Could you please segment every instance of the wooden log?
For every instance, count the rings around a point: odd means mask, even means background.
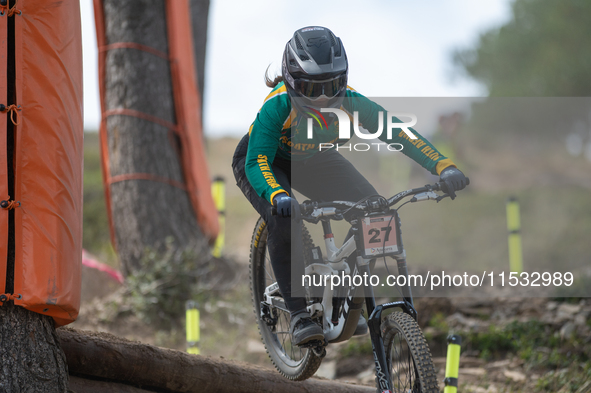
[[[69,381],[69,391],[73,393],[152,393],[154,392],[119,383],[87,379],[75,376],[70,376]]]
[[[245,393],[272,392],[292,393],[311,392],[318,393],[338,391],[342,393],[365,392],[375,392],[375,387],[347,384],[313,378],[302,382],[292,382],[282,377],[275,371],[241,362],[197,355],[192,355],[176,350],[160,348],[142,343],[129,341],[106,333],[83,331],[62,327],[58,332],[67,360],[70,373],[80,377],[85,376],[119,382],[138,387],[176,392],[234,393],[238,391]]]

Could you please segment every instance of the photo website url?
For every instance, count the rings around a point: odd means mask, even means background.
[[[349,275],[343,272],[339,275],[321,275],[315,274],[302,276],[302,286],[315,287],[325,287],[330,285],[331,291],[340,286],[348,287],[371,286],[375,287],[382,286],[397,286],[404,287],[408,285],[412,287],[428,287],[432,290],[439,287],[457,287],[461,286],[468,287],[498,286],[547,287],[552,286],[556,287],[572,285],[574,278],[572,272],[501,272],[497,273],[484,271],[481,275],[465,273],[459,274],[446,274],[445,271],[435,274],[429,271],[425,274],[393,275],[386,276],[384,281],[380,276],[366,273]]]

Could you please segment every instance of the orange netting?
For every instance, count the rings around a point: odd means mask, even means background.
[[[106,199],[112,242],[116,248],[115,236],[111,208],[111,192],[110,185],[118,181],[143,180],[162,182],[187,191],[189,195],[199,226],[206,237],[213,243],[218,233],[219,227],[217,212],[211,194],[210,181],[203,142],[199,94],[194,63],[189,4],[187,0],[166,1],[166,14],[169,54],[160,51],[148,46],[131,42],[121,42],[106,44],[104,13],[102,0],[94,0],[94,6],[99,54],[99,81],[102,112],[102,119],[100,128],[101,156]],[[140,50],[169,61],[174,99],[176,125],[155,116],[135,110],[120,108],[105,110],[105,57],[109,50]],[[113,115],[121,115],[137,117],[162,125],[178,136],[182,147],[178,150],[183,168],[184,183],[147,173],[133,173],[115,176],[111,176],[109,164],[108,137],[106,118]]]
[[[19,0],[15,0],[15,1],[12,7],[10,6],[10,2],[11,1],[7,0],[7,4],[5,5],[0,4],[0,16],[3,16],[7,11],[7,16],[10,17],[14,16],[15,14],[20,15],[22,14],[21,10],[15,8]]]
[[[7,200],[4,200],[0,201],[0,208],[4,209],[5,210],[11,210],[15,208],[20,207],[20,202],[14,201],[15,200],[10,200],[10,195]]]

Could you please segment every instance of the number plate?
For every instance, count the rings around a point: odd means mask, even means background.
[[[361,231],[363,235],[363,253],[365,258],[372,258],[387,255],[394,255],[401,252],[398,242],[398,234],[396,228],[396,216],[388,215],[382,216],[365,217],[361,218]]]

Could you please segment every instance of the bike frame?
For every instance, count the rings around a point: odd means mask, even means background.
[[[323,330],[326,341],[330,343],[345,341],[352,337],[358,322],[362,307],[364,302],[369,315],[368,322],[379,386],[382,392],[392,390],[392,380],[381,333],[382,314],[386,309],[399,308],[416,320],[417,314],[413,304],[412,292],[409,283],[406,256],[402,243],[400,243],[401,252],[390,256],[397,261],[398,274],[405,276],[407,285],[402,288],[402,300],[376,306],[372,285],[366,287],[351,285],[344,294],[339,294],[339,288],[331,290],[329,286],[325,285],[321,302],[312,303],[308,308],[312,317],[322,317]],[[372,216],[371,211],[360,214],[350,221],[352,231],[341,247],[336,247],[330,224],[330,219],[343,220],[335,207],[322,207],[317,203],[312,212],[305,220],[314,223],[322,222],[327,260],[322,263],[312,263],[305,268],[305,274],[310,275],[315,273],[321,276],[328,276],[351,273],[348,258],[363,247],[361,238],[353,234],[361,232],[359,217]],[[393,211],[390,207],[406,197],[414,195],[412,202],[424,200],[440,200],[446,197],[435,194],[432,190],[439,190],[440,184],[401,192],[388,199],[388,212]],[[265,289],[264,303],[288,311],[279,293],[278,284],[274,283]],[[357,254],[353,268],[353,274],[370,274],[370,260]],[[338,314],[338,320],[333,320],[333,310],[340,311],[341,305],[338,299],[342,299],[344,295],[345,302],[342,306],[343,312]],[[358,203],[348,202],[333,202],[350,207],[356,207]],[[398,217],[395,223],[398,232],[400,223]],[[383,209],[380,214],[386,214]]]
[[[341,297],[337,293],[339,288],[331,290],[330,285],[325,285],[321,303],[314,303],[308,306],[309,311],[312,317],[322,316],[324,336],[328,343],[345,341],[351,338],[357,326],[363,303],[365,303],[368,313],[368,323],[378,378],[382,391],[392,390],[390,372],[380,330],[381,317],[384,310],[392,308],[400,308],[416,320],[417,314],[414,308],[411,290],[409,284],[402,288],[403,300],[376,306],[374,293],[371,286],[352,286],[348,288],[342,310],[339,314],[337,324],[332,319],[333,311],[335,306],[340,309],[340,304],[334,300]],[[336,247],[329,220],[325,218],[322,222],[327,260],[322,263],[312,263],[305,268],[305,274],[309,275],[316,274],[327,276],[351,273],[347,259],[362,246],[358,237],[350,236],[340,248]],[[275,295],[279,293],[277,282],[266,288],[265,297],[267,303],[286,310],[283,299]],[[353,274],[370,274],[370,260],[357,255]],[[398,274],[406,276],[408,284],[408,276],[406,260],[406,254],[403,250],[400,254],[392,256],[397,262]],[[326,208],[321,213],[324,218],[333,215],[336,209]],[[360,229],[358,220],[351,220],[351,226],[354,233]]]
[[[355,327],[360,313],[356,313],[356,318],[349,318],[352,310],[360,310],[362,305],[357,299],[363,298],[370,316],[376,308],[375,299],[372,287],[357,287],[352,285],[343,296],[347,299],[343,307],[343,312],[340,316],[337,323],[333,323],[332,316],[334,307],[333,299],[338,296],[337,289],[331,290],[327,284],[324,289],[321,303],[314,303],[307,307],[312,316],[322,315],[323,329],[325,337],[329,343],[348,340],[352,335],[355,329],[350,334],[345,334],[348,319],[354,319]],[[305,275],[317,274],[322,277],[336,275],[343,273],[349,275],[351,271],[347,259],[361,247],[360,240],[354,236],[350,236],[341,247],[336,247],[328,217],[335,215],[336,208],[318,208],[317,212],[318,216],[323,218],[322,224],[323,228],[325,248],[327,259],[322,263],[312,263],[305,268]],[[416,312],[413,307],[411,286],[407,285],[402,288],[403,302],[388,303],[388,308],[399,307],[416,319]],[[270,304],[287,311],[282,298],[275,296],[278,292],[278,286],[275,282],[265,290],[265,298]],[[372,261],[357,255],[353,275],[366,273],[370,274],[369,264]],[[398,274],[408,277],[406,254],[403,250],[400,254],[391,256],[397,261]],[[353,232],[359,231],[358,219],[351,222]],[[351,308],[351,305],[359,306]],[[385,309],[383,304],[381,310]]]

